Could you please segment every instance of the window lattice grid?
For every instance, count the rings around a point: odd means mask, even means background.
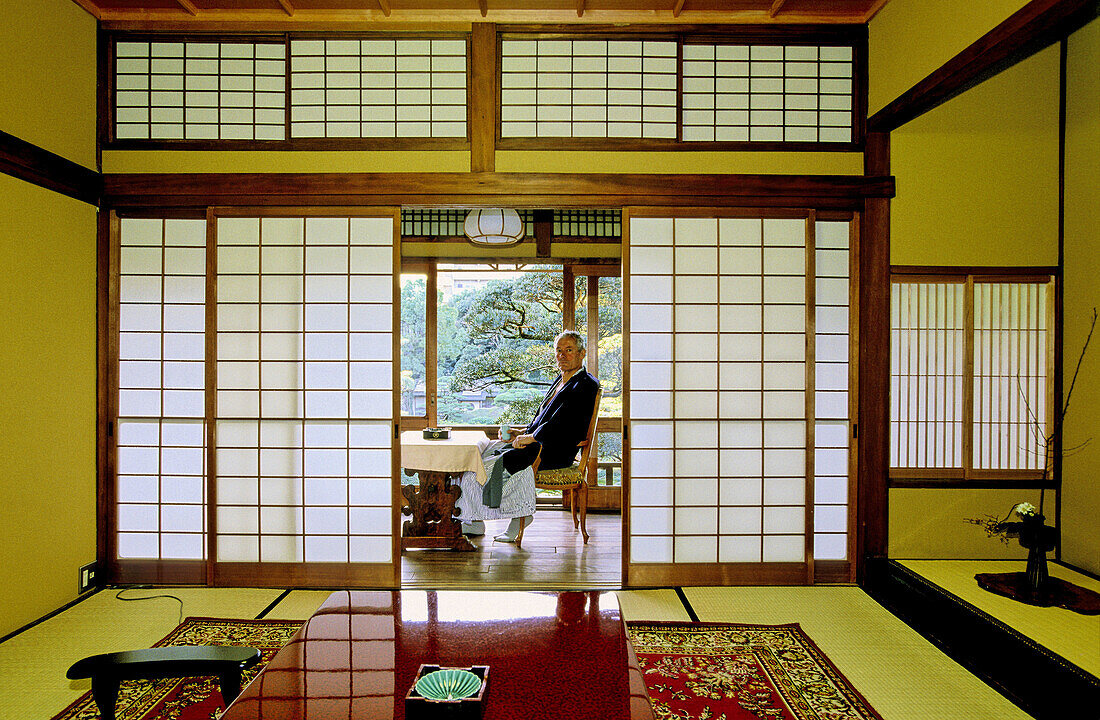
[[[464,237],[464,223],[469,211],[448,209],[402,209],[401,214],[402,237]],[[525,228],[525,237],[534,237],[534,210],[519,210],[518,212]]]
[[[849,266],[849,222],[820,221],[815,223],[815,321],[814,396],[815,412],[813,468],[814,476],[814,560],[839,560],[847,558],[849,447],[850,426],[849,409]]]
[[[217,415],[218,560],[238,562],[311,562],[388,561],[390,557],[390,491],[392,394],[392,224],[391,218],[222,218],[218,220],[218,316]]]
[[[204,559],[205,555],[205,453],[204,382],[205,222],[197,220],[122,219],[120,233],[118,408],[117,460],[118,558]]]
[[[1045,469],[1046,445],[1043,439],[1047,432],[1047,283],[974,283],[973,468],[996,470],[1023,469],[1032,470]]]
[[[121,40],[115,44],[115,136],[119,139],[184,140],[282,140],[285,136],[285,46],[282,42],[230,41],[135,42]]]
[[[501,137],[583,137],[675,139],[677,127],[677,45],[675,41],[654,40],[543,39],[504,39],[501,43]]]
[[[891,466],[902,468],[958,468],[963,466],[963,437],[964,383],[966,360],[965,342],[966,332],[964,312],[965,285],[957,282],[894,282],[892,286],[891,363]]]
[[[632,219],[629,250],[631,473],[631,562],[802,562],[805,558],[807,465],[806,384],[807,267],[806,222],[800,219]]]
[[[851,46],[789,46],[685,44],[683,48],[682,140],[689,141],[812,142],[853,142],[854,54]]]
[[[598,210],[558,210],[554,211],[553,235],[557,237],[621,237],[621,210]]]
[[[461,39],[352,39],[348,40],[291,40],[291,136],[295,138],[378,137],[463,138],[467,136],[467,71],[466,42]]]

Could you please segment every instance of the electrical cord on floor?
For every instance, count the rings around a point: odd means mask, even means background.
[[[165,594],[137,597],[122,597],[122,593],[128,590],[153,589],[149,586],[136,585],[122,588],[116,593],[115,598],[124,601],[134,601],[149,600],[161,598],[167,598],[175,600],[179,603],[179,615],[177,625],[182,624],[184,605],[183,600],[175,595]]]

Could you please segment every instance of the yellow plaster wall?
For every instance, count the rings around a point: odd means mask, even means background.
[[[772,174],[841,175],[861,175],[863,171],[863,153],[841,152],[643,152],[537,151],[497,151],[496,156],[496,170],[500,172],[627,173]]]
[[[846,152],[789,153],[781,152],[647,152],[500,151],[496,153],[496,170],[500,172],[621,173],[655,173],[860,175],[863,171],[862,153]],[[223,152],[189,151],[131,151],[109,150],[103,152],[103,172],[110,173],[324,172],[469,172],[469,153],[465,151],[395,152],[313,152],[245,151]]]
[[[71,0],[0,0],[0,130],[90,168],[95,168],[96,96],[96,20]]]
[[[1039,507],[1039,490],[892,488],[888,497],[889,508],[888,553],[890,558],[955,559],[1005,559],[1026,558],[1027,552],[1014,541],[1006,545],[995,538],[990,538],[981,527],[967,523],[965,518],[983,518],[988,515],[1002,519],[1018,502],[1030,502]],[[1048,492],[1043,508],[1051,514],[1055,498]]]
[[[1087,334],[1093,308],[1100,308],[1100,285],[1097,274],[1100,263],[1100,83],[1096,69],[1100,66],[1100,21],[1095,20],[1068,38],[1065,183],[1064,368],[1067,389]],[[1093,573],[1100,573],[1100,405],[1100,335],[1099,331],[1093,338],[1083,362],[1078,380],[1072,394],[1065,422],[1065,445],[1071,448],[1092,440],[1083,450],[1065,457],[1063,471],[1063,500],[1061,508],[1062,559]]]
[[[466,151],[440,151],[424,152],[402,151],[220,151],[130,151],[115,150],[103,152],[103,173],[343,173],[376,172],[468,172],[470,168],[470,154]]]
[[[868,99],[869,115],[872,115],[1027,4],[1027,0],[981,0],[977,2],[959,2],[955,0],[890,0],[876,15],[868,25],[868,50],[869,78]]]
[[[0,173],[0,197],[4,197],[5,217],[0,229],[4,279],[1,327],[3,367],[4,480],[0,484],[0,544],[5,560],[0,585],[0,637],[60,607],[77,596],[78,568],[96,559],[96,477],[95,452],[96,386],[96,211],[91,206]]]
[[[891,205],[891,263],[905,265],[1057,265],[1058,197],[1059,51],[1054,45],[899,128],[891,134],[891,170],[896,179],[896,196]]]

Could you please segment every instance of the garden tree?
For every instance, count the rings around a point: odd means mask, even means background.
[[[422,277],[401,283],[401,308],[400,346],[401,360],[401,405],[403,413],[412,414],[415,410],[415,389],[423,386],[425,357],[425,340],[423,328],[425,309],[426,282]]]
[[[468,424],[525,423],[534,414],[546,390],[557,373],[551,343],[562,327],[563,290],[561,269],[542,266],[515,277],[498,279],[462,292],[445,303],[440,295],[437,301],[438,418],[441,423]],[[621,282],[617,277],[600,279],[600,339],[589,339],[589,353],[599,352],[599,378],[604,389],[601,413],[607,417],[621,414],[622,379]],[[402,285],[402,392],[424,384],[424,280],[418,279]],[[620,458],[622,442],[617,435],[602,435],[600,441],[600,458]],[[483,391],[493,396],[493,408],[478,408],[460,399],[461,392]],[[583,331],[586,326],[585,278],[578,278],[576,326]]]
[[[540,272],[536,270],[511,278],[496,280],[463,295],[458,304],[459,322],[470,339],[457,363],[451,381],[451,391],[500,389],[509,392],[503,397],[498,396],[498,404],[505,407],[500,422],[523,423],[529,419],[556,373],[553,360],[552,341],[561,328],[562,280],[560,272]]]

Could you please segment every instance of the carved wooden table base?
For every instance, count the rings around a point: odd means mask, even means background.
[[[402,551],[409,548],[447,548],[471,552],[477,548],[461,533],[461,522],[455,518],[457,511],[454,504],[461,493],[460,487],[451,484],[452,478],[457,478],[460,474],[439,471],[413,470],[419,477],[418,485],[403,485],[401,491],[406,501],[401,508],[402,515],[411,515],[412,519],[403,522],[402,539]]]

